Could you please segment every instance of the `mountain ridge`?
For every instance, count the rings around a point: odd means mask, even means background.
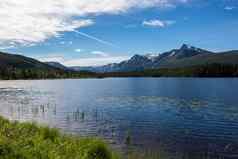
[[[238,77],[238,50],[224,51],[219,53],[213,52],[187,45],[182,45],[179,49],[175,49],[159,54],[151,54],[141,55],[137,54],[127,60],[120,62],[97,67],[68,67],[56,62],[41,62],[32,58],[27,57],[20,55],[11,54],[0,52],[0,79],[37,79],[60,78],[76,78],[87,77],[85,78],[94,77],[98,78],[109,77],[149,77],[154,76],[158,77],[169,76],[210,77]]]
[[[190,67],[208,64],[215,64],[213,63],[222,64],[230,64],[234,65],[238,64],[238,50],[234,50],[221,52],[214,52],[192,46],[184,44],[178,49],[173,49],[169,51],[160,54],[154,55],[145,54],[147,55],[141,55],[137,54],[133,56],[128,60],[118,63],[110,64],[102,66],[94,67],[71,67],[72,70],[79,71],[84,70],[102,73],[109,72],[123,72],[138,71],[142,71],[148,69],[174,68]]]
[[[46,64],[59,69],[66,70],[66,71],[71,69],[69,68],[68,67],[63,65],[64,64],[58,63],[60,62],[48,61],[50,62],[43,62],[46,63]]]
[[[35,59],[21,55],[15,54],[11,54],[3,52],[0,52],[0,68],[10,68],[8,67],[15,68],[29,69],[27,68],[35,69],[33,68],[40,69],[55,69],[55,67],[53,67],[45,63],[39,61]]]
[[[53,66],[53,63],[48,63],[41,62],[35,59],[21,55],[5,53],[6,52],[0,52],[0,79],[8,80],[15,79],[45,79],[66,78],[75,78],[92,76],[94,75],[93,73],[84,71],[85,72],[77,72],[72,70],[64,69],[64,66],[60,64],[56,66]],[[58,67],[60,66],[63,67],[63,68]]]

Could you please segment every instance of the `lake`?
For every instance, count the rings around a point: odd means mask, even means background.
[[[78,134],[82,136],[97,136],[105,139],[114,147],[122,151],[130,149],[137,149],[138,151],[165,152],[176,158],[185,158],[191,156],[201,158],[201,156],[211,156],[211,158],[238,158],[238,79],[234,78],[125,78],[109,78],[105,79],[51,80],[9,81],[0,81],[0,115],[4,116],[12,120],[27,121],[33,121],[59,128],[66,133]]]

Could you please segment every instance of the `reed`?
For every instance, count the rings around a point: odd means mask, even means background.
[[[119,159],[118,155],[108,147],[106,143],[105,143],[99,139],[93,138],[84,138],[76,136],[65,135],[60,133],[57,129],[40,126],[34,123],[20,123],[15,121],[11,122],[7,120],[0,116],[0,159],[63,159]]]

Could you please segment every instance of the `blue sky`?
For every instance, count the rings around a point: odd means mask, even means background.
[[[0,20],[7,22],[0,25],[0,47],[2,51],[21,54],[39,59],[43,61],[57,61],[69,66],[78,65],[84,66],[93,65],[101,65],[113,62],[118,62],[127,59],[135,54],[160,53],[174,48],[178,48],[184,43],[215,51],[238,49],[237,43],[238,39],[238,0],[198,0],[117,0],[113,1],[107,0],[81,0],[83,1],[72,0],[68,1],[60,0],[57,4],[52,0],[42,0],[39,4],[30,2],[30,0],[23,0],[19,3],[14,0],[1,0],[0,5],[2,11],[0,11]],[[12,9],[11,13],[7,12]]]

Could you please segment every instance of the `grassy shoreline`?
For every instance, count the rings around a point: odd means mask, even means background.
[[[20,123],[16,121],[12,122],[0,116],[0,159],[119,159],[118,155],[110,149],[108,145],[99,139],[93,138],[83,138],[75,136],[65,135],[61,133],[56,129],[46,127],[37,125],[32,123]]]

